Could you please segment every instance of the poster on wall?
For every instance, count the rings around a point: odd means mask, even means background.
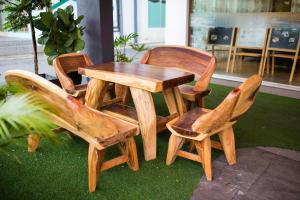
[[[272,30],[269,47],[272,48],[286,49],[295,50],[297,49],[299,37],[300,29],[298,28],[273,28]]]
[[[264,45],[266,34],[266,29],[262,28],[240,28],[239,31],[239,35],[237,45],[238,43],[238,46],[244,47],[263,48],[264,46]]]
[[[213,27],[215,28],[209,28],[208,35],[208,44],[221,45],[231,45],[231,40],[234,28],[217,27]]]

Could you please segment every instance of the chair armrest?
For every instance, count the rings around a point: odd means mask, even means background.
[[[75,85],[75,89],[73,90],[65,90],[74,97],[77,98],[85,95],[87,87],[87,84],[82,84],[80,85]]]
[[[206,96],[210,94],[211,93],[211,89],[207,89],[203,91],[195,91],[193,87],[194,86],[186,85],[183,85],[179,86],[180,93],[181,93],[184,99],[191,101],[195,101],[197,98]]]

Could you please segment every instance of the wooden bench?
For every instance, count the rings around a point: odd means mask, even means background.
[[[47,110],[45,111],[53,122],[57,125],[80,137],[89,143],[88,160],[89,192],[94,192],[96,187],[97,179],[101,171],[103,171],[126,162],[131,169],[135,171],[139,169],[136,147],[134,136],[139,133],[137,126],[128,122],[109,116],[106,114],[90,108],[86,106],[54,84],[30,72],[19,70],[13,70],[5,72],[5,78],[8,84],[19,84],[31,94],[40,99],[41,101],[50,106],[51,110]],[[122,155],[109,161],[103,162],[106,148],[116,144],[120,147]],[[33,152],[37,149],[40,139],[36,134],[32,134],[28,139],[29,147],[29,151]]]
[[[194,48],[182,46],[161,46],[150,50],[146,53],[140,61],[141,64],[149,64],[164,67],[171,67],[175,68],[195,74],[196,80],[195,86],[187,85],[181,85],[179,88],[181,93],[186,102],[188,110],[192,102],[196,103],[200,107],[204,107],[204,102],[203,98],[210,93],[210,89],[208,89],[208,85],[216,66],[216,58],[212,55],[208,53]]]

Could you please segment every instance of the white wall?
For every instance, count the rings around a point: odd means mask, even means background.
[[[165,28],[149,28],[148,25],[148,0],[138,0],[138,26],[139,42],[144,43],[160,43],[164,42],[164,34]],[[180,1],[182,0],[178,0]]]
[[[165,39],[165,44],[172,45],[187,45],[188,43],[188,27],[189,5],[189,0],[167,0],[166,3],[166,18]]]
[[[122,10],[121,12],[122,16],[120,18],[120,22],[123,26],[122,27],[124,36],[125,35],[127,35],[131,33],[134,33],[134,0],[122,0],[121,5],[122,3]]]

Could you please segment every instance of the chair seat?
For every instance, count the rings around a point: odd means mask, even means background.
[[[83,91],[87,89],[87,84],[81,84],[79,85],[75,85],[75,90],[78,90]]]
[[[117,103],[115,104],[110,104],[106,106],[102,107],[101,111],[106,114],[113,117],[123,120],[124,120],[133,124],[139,125],[138,116],[136,111],[135,108],[123,104]],[[160,132],[166,129],[166,123],[175,118],[177,115],[172,115],[167,117],[157,116],[157,132]]]
[[[235,54],[239,56],[243,56],[258,57],[262,57],[262,53],[256,53],[242,52],[238,52]]]
[[[180,85],[179,88],[181,95],[182,93],[183,98],[189,101],[196,101],[197,97],[202,97],[207,95],[210,94],[211,90],[209,89],[208,89],[204,91],[197,91],[193,90],[193,86],[189,85]]]
[[[87,84],[82,84],[78,85],[75,85],[75,88],[73,94],[72,92],[72,96],[76,98],[76,97],[80,97],[85,95],[87,87]]]
[[[75,85],[75,88],[73,93],[72,96],[75,97],[75,98],[84,96],[86,92],[88,84],[82,84],[78,85]],[[111,96],[112,94],[110,93],[113,93],[114,89],[114,84],[110,83],[108,86],[108,89],[107,89],[110,94]]]
[[[96,137],[98,142],[104,147],[113,145],[126,140],[128,138],[134,136],[138,134],[139,130],[137,126],[127,122],[108,115],[104,113],[100,113],[100,111],[98,114],[105,118],[111,121],[115,124],[118,131],[118,134],[114,135],[110,137],[101,139],[101,138],[96,135],[94,136]],[[101,135],[101,131],[99,131],[99,136]]]
[[[198,133],[193,131],[192,128],[193,123],[202,115],[203,115],[211,111],[211,110],[203,108],[198,107],[194,109],[193,109],[181,116],[179,118],[176,122],[171,125],[172,128],[179,134],[186,136],[194,137],[200,134]]]

